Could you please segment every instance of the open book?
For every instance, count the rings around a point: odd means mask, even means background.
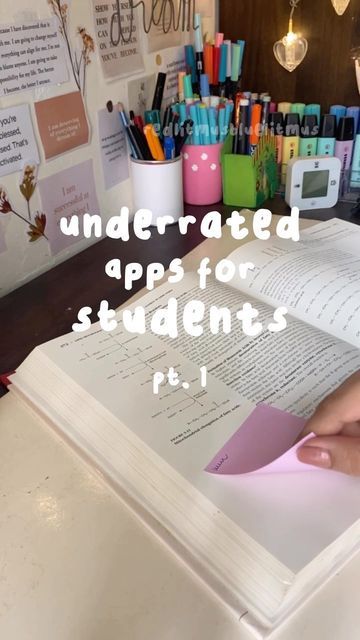
[[[279,333],[265,332],[255,339],[244,336],[240,326],[229,334],[210,335],[206,330],[199,339],[180,333],[178,339],[126,333],[121,321],[113,333],[104,333],[96,324],[83,334],[73,333],[34,349],[12,378],[12,390],[46,418],[70,443],[137,507],[139,513],[207,583],[233,612],[264,635],[278,626],[358,550],[360,539],[360,480],[325,471],[309,470],[305,473],[218,474],[209,472],[209,465],[254,414],[257,405],[268,407],[256,426],[259,446],[274,421],[270,408],[279,411],[279,420],[287,413],[296,420],[308,418],[318,402],[360,366],[360,228],[337,220],[320,224],[303,232],[299,244],[275,238],[247,244],[228,257],[235,263],[253,262],[257,267],[247,278],[232,287],[214,282],[201,292],[196,274],[188,273],[179,285],[164,284],[140,299],[149,314],[175,295],[181,305],[194,298],[207,304],[238,309],[246,302],[252,302],[264,323],[273,317],[274,307],[287,306],[289,313],[287,330]],[[162,387],[158,396],[153,393],[153,372],[166,370],[172,365],[190,387]],[[207,388],[201,387],[200,368],[206,366],[208,371]]]

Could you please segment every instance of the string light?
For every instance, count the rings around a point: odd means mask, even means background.
[[[300,0],[290,0],[290,5],[291,9],[289,21],[289,26],[287,35],[275,43],[273,49],[276,60],[289,72],[293,72],[301,63],[305,58],[308,48],[308,43],[306,39],[293,31],[293,17],[295,9],[299,6]]]
[[[350,0],[331,0],[334,8],[336,12],[339,16],[343,15],[348,7]]]

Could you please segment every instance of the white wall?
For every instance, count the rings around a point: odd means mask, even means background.
[[[33,105],[35,101],[74,91],[76,87],[73,81],[57,86],[35,91],[15,94],[10,97],[0,98],[0,108],[26,103],[30,104],[34,128],[37,138],[41,161],[39,172],[40,179],[91,158],[93,159],[97,194],[104,220],[117,213],[122,205],[131,206],[131,189],[129,180],[106,192],[104,188],[102,168],[98,150],[97,112],[111,99],[116,103],[120,100],[127,104],[127,79],[109,82],[104,81],[97,53],[88,68],[87,92],[86,99],[88,117],[92,132],[90,144],[48,162],[44,161],[42,147],[39,137]],[[46,239],[42,239],[31,245],[26,235],[26,226],[13,215],[0,215],[0,222],[2,234],[5,240],[6,250],[0,253],[0,296],[19,286],[89,245],[89,241],[82,240],[71,248],[53,257]],[[28,14],[29,19],[49,17],[51,13],[47,0],[0,0],[0,24],[15,22]],[[91,0],[68,0],[71,10],[71,21],[70,30],[73,35],[81,24],[89,33],[94,34],[94,25],[91,7]],[[24,202],[18,188],[20,175],[16,174],[0,178],[0,183],[11,196],[13,207],[23,207]],[[214,18],[205,18],[204,30],[210,34],[214,33],[215,0],[199,0],[201,6],[209,5]],[[155,64],[156,53],[144,55],[145,73],[154,73],[160,68]],[[32,198],[32,210],[42,209],[37,191]]]

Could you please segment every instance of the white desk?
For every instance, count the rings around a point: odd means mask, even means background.
[[[8,394],[0,402],[0,638],[7,640],[246,640],[250,637],[213,596],[132,514],[102,481],[46,426]],[[360,632],[360,556],[336,577],[275,636],[276,640],[358,640]],[[228,254],[235,244],[228,236],[222,241],[207,241],[188,256],[187,264],[189,268],[197,265],[201,256],[212,256],[215,261]]]

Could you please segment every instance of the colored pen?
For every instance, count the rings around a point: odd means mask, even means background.
[[[175,158],[175,154],[176,152],[175,147],[175,143],[174,138],[170,136],[166,136],[164,139],[164,148],[165,160],[171,160]]]
[[[157,79],[157,81],[153,99],[152,108],[153,111],[160,111],[161,109],[166,80],[166,73],[159,72]]]
[[[207,74],[201,74],[200,77],[200,89],[201,99],[204,104],[209,107],[210,105],[210,95],[209,78]]]
[[[194,17],[195,42],[196,67],[198,78],[202,74],[204,69],[203,50],[203,44],[202,25],[201,14],[196,13]]]
[[[161,161],[165,161],[165,155],[158,136],[152,124],[147,124],[144,128],[144,132],[149,148],[154,160]]]

